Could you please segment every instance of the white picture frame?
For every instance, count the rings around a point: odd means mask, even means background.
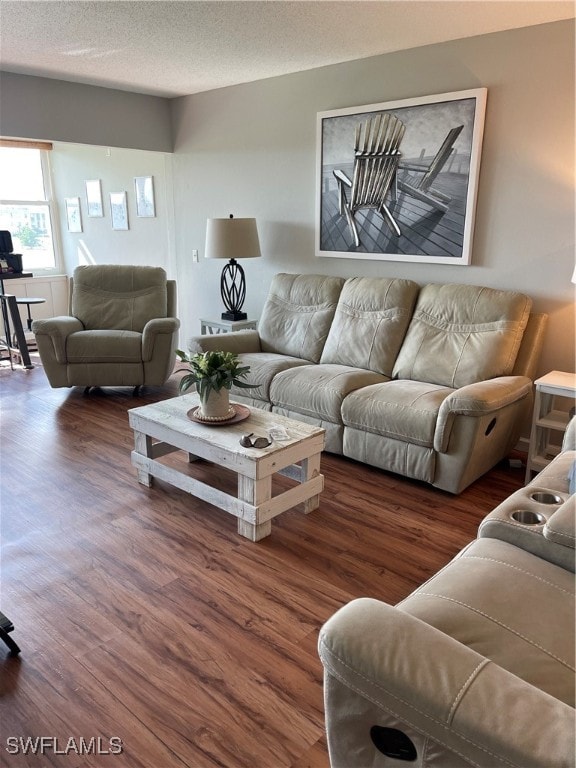
[[[80,197],[72,197],[70,198],[65,198],[65,205],[68,231],[72,233],[81,233],[83,230],[80,203]]]
[[[110,193],[110,209],[112,225],[112,230],[128,230],[129,228],[127,204],[127,192],[119,192],[117,193]]]
[[[470,265],[487,91],[486,87],[469,90],[322,112],[317,114],[317,167],[315,233],[316,257],[398,261],[458,265]],[[401,123],[400,141],[393,153],[399,156],[390,185],[386,185],[379,201],[365,191],[377,189],[375,165],[362,167],[363,157],[376,157],[386,142],[381,141],[385,125],[391,126],[394,118]]]
[[[155,217],[155,204],[153,180],[153,176],[143,176],[134,178],[136,201],[136,209],[138,217]]]
[[[87,217],[99,218],[103,217],[104,213],[102,196],[101,183],[100,179],[85,180],[87,211]]]

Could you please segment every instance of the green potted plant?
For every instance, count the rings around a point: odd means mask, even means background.
[[[233,385],[242,388],[252,388],[258,386],[241,380],[249,373],[250,367],[242,365],[236,354],[231,352],[210,351],[188,355],[181,350],[177,350],[176,354],[180,361],[188,365],[187,372],[181,379],[179,383],[180,393],[184,392],[195,384],[201,403],[198,417],[207,421],[218,421],[225,420],[234,416],[234,411],[229,402],[229,391]]]

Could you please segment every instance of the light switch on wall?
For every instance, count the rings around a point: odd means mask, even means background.
[[[197,249],[193,249],[192,252],[192,261],[196,263],[198,263],[199,259],[198,258],[198,251]]]

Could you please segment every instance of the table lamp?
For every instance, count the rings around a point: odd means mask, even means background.
[[[252,258],[261,256],[256,220],[252,218],[234,218],[232,214],[227,219],[219,218],[208,219],[206,235],[205,258],[229,259],[228,263],[224,266],[221,277],[221,296],[227,311],[221,314],[222,319],[229,320],[243,320],[247,318],[247,314],[241,311],[245,299],[246,291],[245,275],[241,265],[237,263],[237,259]]]

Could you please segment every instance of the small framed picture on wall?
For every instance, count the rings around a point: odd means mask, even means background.
[[[110,193],[110,206],[112,225],[113,230],[129,230],[127,204],[127,197],[126,192],[122,192],[118,193]]]
[[[87,211],[88,217],[103,217],[104,215],[101,187],[101,183],[99,179],[94,180],[87,180],[85,183],[86,189]]]
[[[155,217],[155,206],[153,180],[153,176],[146,176],[142,177],[135,177],[136,208],[138,217]]]
[[[73,197],[71,198],[65,198],[65,202],[68,231],[74,233],[80,233],[83,231],[80,205],[80,197]]]

